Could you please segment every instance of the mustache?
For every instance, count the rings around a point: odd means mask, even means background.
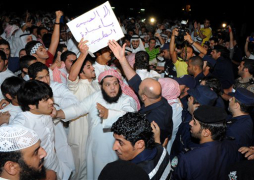
[[[40,166],[44,163],[44,158],[42,158],[39,163],[39,167]]]

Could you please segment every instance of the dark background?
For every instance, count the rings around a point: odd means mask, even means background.
[[[126,0],[110,0],[111,7],[115,7],[114,13],[115,11],[116,16],[125,18],[130,16],[135,17],[147,18],[151,16],[155,17],[157,21],[161,21],[164,19],[170,19],[178,17],[180,19],[196,19],[202,22],[205,18],[209,18],[211,21],[211,27],[214,29],[220,28],[222,23],[225,22],[234,26],[244,39],[254,30],[253,21],[254,12],[253,8],[252,1],[243,0],[239,1],[210,0],[174,0],[176,1],[168,0]],[[63,1],[58,2],[56,1],[48,1],[48,0],[28,2],[24,1],[16,2],[9,2],[7,1],[0,1],[0,14],[4,12],[12,12],[22,13],[28,10],[34,12],[38,10],[50,11],[62,10],[67,15],[71,16],[80,15],[107,1],[99,0],[88,1],[86,0],[81,1],[75,0],[70,1],[67,3]],[[191,7],[191,12],[182,11],[182,8],[185,8],[188,3]],[[145,9],[145,12],[139,12],[141,8]],[[133,7],[133,11],[129,9]]]

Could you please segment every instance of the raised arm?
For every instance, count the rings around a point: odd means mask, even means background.
[[[244,49],[246,57],[249,58],[251,54],[248,49],[249,41],[249,35],[246,40],[246,41]]]
[[[54,56],[56,52],[57,47],[58,47],[60,36],[60,19],[63,14],[63,12],[61,11],[56,11],[55,14],[56,12],[56,17],[55,22],[54,29],[52,34],[51,41],[48,51]]]
[[[202,53],[205,55],[206,53],[207,55],[207,50],[197,42],[193,41],[190,35],[187,33],[188,34],[184,36],[184,39],[189,42],[189,44],[193,46],[197,49]]]
[[[125,56],[125,49],[126,43],[125,43],[122,48],[115,40],[110,40],[108,44],[110,49],[111,49],[115,56],[119,61],[121,65],[125,75],[127,79],[128,80],[129,80],[136,75],[136,73],[132,67],[130,65]]]
[[[77,79],[77,75],[78,76],[82,65],[88,53],[88,50],[89,48],[86,43],[88,42],[87,40],[83,40],[83,38],[82,38],[78,45],[78,46],[80,53],[80,54],[77,60],[71,67],[68,79],[71,81],[75,81]]]
[[[177,59],[177,55],[175,51],[175,36],[178,36],[178,29],[177,28],[173,29],[173,30],[170,42],[170,49],[169,49],[173,64],[174,63],[176,63]]]

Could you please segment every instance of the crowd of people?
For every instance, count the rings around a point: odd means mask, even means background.
[[[109,40],[108,44],[94,53],[89,52],[88,40],[82,38],[78,43],[66,23],[76,18],[69,17],[59,10],[52,13],[26,12],[21,16],[13,14],[2,14],[0,21],[0,86],[0,179],[28,179],[89,180],[126,179],[178,180],[182,179],[209,180],[254,179],[254,136],[253,132],[254,104],[254,33],[246,37],[242,48],[239,44],[239,32],[230,24],[223,30],[213,28],[211,20],[204,17],[202,22],[194,20],[187,21],[167,19],[153,24],[134,17],[118,18],[124,37],[117,40]]]

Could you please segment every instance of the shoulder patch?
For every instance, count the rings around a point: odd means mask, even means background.
[[[178,163],[178,157],[176,155],[172,160],[171,165],[174,169],[177,165]]]
[[[233,171],[228,174],[230,175],[228,175],[230,180],[237,180],[236,172],[237,173],[236,171]]]

